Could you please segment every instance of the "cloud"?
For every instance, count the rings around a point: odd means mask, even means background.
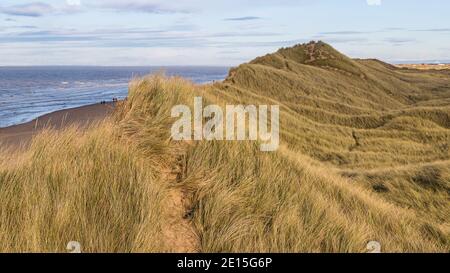
[[[155,1],[134,0],[130,1],[114,0],[103,0],[101,1],[97,1],[97,3],[92,4],[91,7],[99,9],[107,9],[120,12],[129,12],[152,13],[158,14],[169,13],[189,13],[192,11],[187,8],[180,5],[176,6],[167,4],[167,2]]]
[[[319,34],[324,35],[352,35],[365,34],[372,33],[370,32],[354,31],[336,31],[334,32],[323,32]]]
[[[9,33],[0,37],[0,44],[14,43],[29,44],[58,44],[62,46],[73,46],[77,47],[94,46],[100,48],[109,48],[113,47],[130,48],[153,48],[157,47],[176,48],[235,47],[250,44],[243,42],[243,38],[270,40],[267,42],[261,42],[251,44],[259,47],[266,46],[276,46],[271,40],[281,34],[274,32],[252,31],[208,32],[199,32],[190,25],[171,25],[163,28],[114,28],[79,31],[72,29],[63,29],[51,30],[33,29],[23,30],[19,32]]]
[[[66,0],[67,5],[70,6],[81,6],[81,0]]]
[[[390,37],[392,38],[388,38],[384,39],[384,41],[390,43],[394,45],[401,45],[409,43],[416,42],[416,40],[415,39],[405,38],[398,38]]]
[[[16,16],[33,17],[40,17],[49,15],[68,14],[75,13],[81,11],[81,0],[67,0],[64,4],[56,6],[41,2],[34,2],[26,4],[8,6],[4,7],[0,7],[0,13]],[[14,20],[13,18],[9,20]]]
[[[356,42],[360,44],[368,41],[368,39],[363,37],[355,37],[351,36],[339,37],[324,37],[319,35],[312,38],[319,40],[322,40],[328,43],[336,44],[339,43],[347,43]]]
[[[370,6],[380,6],[382,4],[382,0],[366,0],[367,4]]]
[[[261,17],[251,16],[245,16],[247,17],[242,17],[226,18],[223,20],[227,21],[247,21],[258,20],[262,19]]]
[[[18,26],[15,26],[15,28],[24,29],[38,29],[38,28],[37,26],[27,25],[22,25]]]
[[[405,28],[395,27],[387,27],[389,28],[385,28],[381,31],[398,31],[405,30]]]
[[[0,7],[0,13],[17,16],[36,17],[44,16],[45,15],[50,14],[54,12],[54,8],[50,5],[45,3],[39,2],[34,2],[32,3],[19,5],[15,5],[6,7]]]
[[[245,10],[255,10],[255,3],[257,2],[258,8],[262,7],[283,6],[295,6],[305,2],[309,2],[312,0],[276,0],[278,1],[270,0],[216,0],[212,1],[202,0],[180,0],[176,1],[160,0],[92,0],[90,1],[85,1],[84,5],[97,10],[110,10],[116,12],[150,13],[156,14],[175,13],[184,13],[188,14],[195,13],[199,14],[213,11],[222,12],[222,13],[232,11],[236,14],[236,12],[242,12]],[[250,21],[253,16],[248,16]],[[244,21],[247,17],[242,17]],[[240,19],[239,17],[235,19]]]
[[[83,11],[87,12],[93,10],[103,10],[115,12],[143,13],[158,14],[182,13],[187,14],[196,13],[200,13],[205,10],[213,9],[220,10],[226,9],[231,7],[236,8],[236,5],[231,5],[229,1],[221,0],[210,1],[194,0],[173,1],[161,0],[93,0],[89,1],[77,0],[62,0],[51,2],[53,4],[48,4],[43,1],[38,1],[26,4],[0,7],[0,13],[8,14],[18,16],[39,17],[51,14],[65,14]],[[287,5],[291,5],[298,2],[291,0],[282,0],[275,2],[271,0],[258,0],[258,6]],[[262,19],[255,16],[243,16],[245,17],[227,18],[224,20],[233,21],[246,21]],[[241,0],[239,11],[250,6],[254,6],[254,0]]]
[[[428,32],[450,32],[450,28],[435,28],[433,29],[427,29],[417,30],[415,31]]]
[[[388,32],[405,30],[404,28],[390,27],[388,28],[384,28],[376,30],[364,31],[347,30],[339,31],[320,32],[319,34],[322,35],[326,36],[331,35],[363,35],[379,33],[384,33]]]

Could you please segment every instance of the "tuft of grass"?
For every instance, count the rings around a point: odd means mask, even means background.
[[[115,138],[114,126],[110,123],[105,123],[85,132],[80,132],[76,127],[67,129],[63,132],[47,131],[41,133],[33,142],[29,151],[14,158],[19,164],[10,164],[2,159],[0,165],[0,197],[3,201],[0,206],[0,252],[66,252],[65,248],[69,241],[77,241],[81,243],[83,252],[128,252],[139,249],[138,245],[149,251],[162,251],[167,248],[159,238],[162,227],[162,205],[166,197],[167,186],[157,179],[154,172],[156,166],[150,166],[139,156],[139,152],[131,146],[123,145]]]

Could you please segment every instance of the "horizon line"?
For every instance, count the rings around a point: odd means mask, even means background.
[[[241,64],[235,65],[198,65],[194,64],[190,65],[94,65],[62,64],[53,64],[47,65],[0,65],[0,68],[6,68],[35,67],[200,67],[223,68],[230,68],[235,67]],[[357,60],[364,60],[377,59],[386,63],[395,65],[404,64],[450,64],[450,59],[442,60],[433,59],[419,60],[398,60],[386,61],[381,59],[375,58],[351,58]],[[249,62],[244,62],[240,64],[248,63]]]

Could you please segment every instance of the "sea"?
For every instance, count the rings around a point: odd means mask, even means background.
[[[131,79],[149,74],[162,72],[169,76],[180,76],[191,80],[196,83],[202,84],[225,79],[228,73],[228,67],[121,67],[63,67],[0,67],[0,128],[27,122],[45,114],[60,110],[98,103],[102,101],[110,101],[114,98],[123,99],[128,95],[128,85]]]

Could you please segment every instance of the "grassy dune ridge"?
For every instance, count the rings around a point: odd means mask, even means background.
[[[111,119],[84,132],[71,128],[61,132],[47,131],[37,137],[28,151],[18,154],[2,151],[0,161],[0,218],[0,251],[64,251],[68,241],[80,241],[85,252],[161,252],[184,251],[222,252],[365,252],[368,241],[379,241],[386,252],[450,252],[450,246],[450,128],[450,72],[403,70],[375,60],[351,60],[324,43],[318,42],[287,48],[232,69],[224,82],[199,86],[179,78],[168,78],[158,75],[133,80],[130,84],[129,98],[119,106]],[[275,153],[261,153],[257,142],[175,142],[170,139],[170,128],[175,119],[170,118],[171,106],[179,104],[192,105],[194,96],[202,96],[205,104],[278,104],[281,109],[281,148]]]

